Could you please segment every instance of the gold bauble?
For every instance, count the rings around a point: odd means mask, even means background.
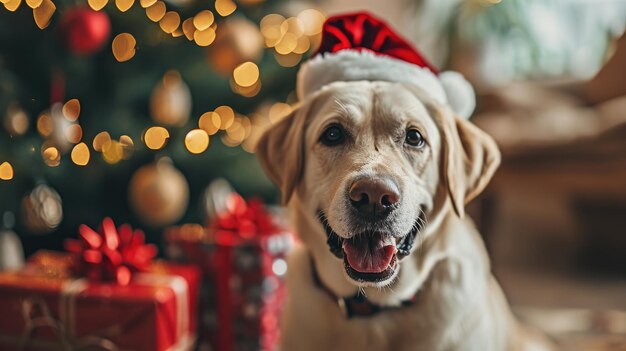
[[[159,227],[171,224],[177,221],[182,217],[186,210],[188,205],[189,191],[188,183],[182,173],[173,166],[170,159],[163,158],[155,163],[144,166],[138,169],[132,177],[129,187],[129,200],[132,208],[142,220],[146,224],[152,227]]]
[[[63,217],[62,202],[60,195],[52,188],[44,184],[40,184],[33,189],[30,193],[23,198],[22,203],[22,216],[25,227],[31,232],[41,234],[50,232],[59,226]]]
[[[263,51],[263,38],[258,28],[255,24],[244,18],[238,17],[229,17],[218,27],[216,40],[207,48],[207,54],[209,62],[216,71],[225,76],[230,76],[236,67],[246,61],[257,61],[261,58]]]
[[[160,124],[168,126],[173,126],[182,127],[188,120],[190,115],[192,102],[190,90],[186,84],[182,79],[179,73],[175,71],[167,71],[160,82],[155,87],[152,93],[150,103],[151,114],[154,121]]]

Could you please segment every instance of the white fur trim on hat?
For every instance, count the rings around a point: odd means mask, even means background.
[[[453,71],[446,71],[439,74],[439,79],[446,93],[448,102],[453,111],[454,111],[464,118],[469,118],[472,114],[476,106],[476,99],[474,90],[471,84],[460,73]]]
[[[412,84],[424,91],[434,100],[443,104],[449,103],[454,110],[465,117],[469,117],[474,108],[473,91],[470,84],[457,72],[446,72],[439,77],[428,69],[405,61],[387,56],[379,55],[370,51],[342,50],[334,53],[326,53],[318,55],[303,64],[298,72],[297,93],[300,100],[330,83],[338,81],[354,81],[365,80],[374,81],[378,80]],[[465,83],[460,85],[457,77]],[[461,107],[462,111],[455,109]],[[471,101],[467,101],[471,97]]]

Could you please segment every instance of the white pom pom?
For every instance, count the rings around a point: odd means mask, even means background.
[[[471,85],[460,73],[452,71],[447,71],[439,74],[439,79],[446,93],[448,102],[451,108],[461,116],[465,118],[469,118],[473,112],[476,106],[476,99],[473,87]]]

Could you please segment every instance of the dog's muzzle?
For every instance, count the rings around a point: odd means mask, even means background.
[[[423,210],[409,232],[400,237],[377,231],[359,233],[351,238],[347,239],[340,237],[331,227],[323,211],[318,211],[318,217],[326,233],[328,246],[332,254],[343,260],[346,273],[355,281],[372,283],[383,282],[393,277],[398,267],[398,262],[411,253],[417,235],[423,228],[425,221]]]

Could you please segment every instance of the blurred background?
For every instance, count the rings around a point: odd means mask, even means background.
[[[438,68],[459,70],[476,86],[479,107],[471,120],[497,139],[504,161],[488,190],[469,207],[481,230],[496,272],[518,315],[554,336],[569,350],[626,350],[626,151],[626,0],[321,0],[317,1],[245,0],[0,0],[0,211],[1,218],[0,259],[6,266],[20,246],[27,257],[39,249],[61,249],[64,238],[75,237],[79,224],[97,225],[105,215],[147,230],[148,241],[160,245],[165,227],[186,223],[205,223],[210,199],[204,192],[211,180],[224,177],[245,197],[255,196],[276,204],[279,194],[260,169],[252,150],[261,132],[292,110],[297,66],[315,50],[324,18],[335,13],[365,9],[383,18],[418,47]]]

